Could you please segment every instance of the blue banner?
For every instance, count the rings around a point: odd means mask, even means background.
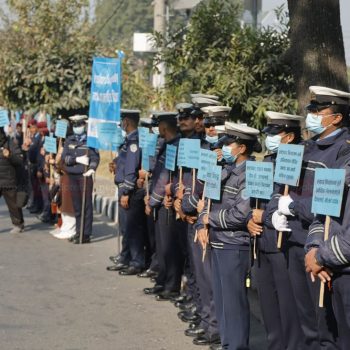
[[[142,164],[141,166],[143,170],[148,171],[150,170],[150,162],[149,160],[150,156],[148,151],[149,151],[148,147],[146,147],[142,149]]]
[[[44,145],[44,147],[45,151],[51,153],[56,154],[57,152],[57,147],[56,138],[55,138],[51,136],[45,136]]]
[[[210,168],[215,167],[217,164],[217,156],[216,152],[204,149],[200,149],[200,162],[197,177],[199,180],[206,181],[206,175]]]
[[[345,175],[345,169],[316,169],[315,172],[314,185],[313,189],[312,206],[311,212],[316,214],[327,215],[336,217],[340,216],[344,187]]]
[[[165,168],[171,171],[175,171],[176,159],[177,147],[173,145],[167,144],[166,147],[166,155]]]
[[[157,145],[158,135],[156,134],[148,133],[147,135],[147,139],[146,139],[148,151],[149,156],[150,156],[154,157],[156,153],[156,149]]]
[[[9,119],[9,115],[8,110],[4,109],[1,109],[0,112],[0,127],[4,127],[9,125],[10,124]]]
[[[193,168],[197,169],[199,168],[200,158],[200,139],[194,139],[182,138],[184,139],[180,139],[178,157],[178,166],[183,166],[189,168]]]
[[[268,162],[246,161],[246,182],[245,195],[249,197],[265,199],[270,199],[273,192],[273,162]]]
[[[109,58],[95,57],[93,61],[92,73],[91,90],[89,114],[88,134],[87,143],[88,147],[98,148],[97,131],[97,124],[101,122],[116,122],[120,120],[121,92],[121,58]]]
[[[102,150],[111,150],[116,151],[124,141],[121,128],[118,127],[116,122],[105,122],[97,124],[97,132],[98,136],[97,145],[95,148]]]
[[[63,119],[64,120],[57,120],[55,128],[55,136],[58,137],[62,138],[66,138],[67,131],[68,125],[68,121]]]
[[[139,146],[141,148],[145,148],[147,145],[147,136],[149,133],[149,129],[145,127],[138,127]]]
[[[204,197],[216,200],[220,200],[221,194],[221,179],[222,167],[217,165],[215,166],[210,168],[207,173],[206,176],[206,180],[204,190]]]
[[[293,186],[297,186],[299,180],[301,169],[304,150],[304,146],[302,145],[280,144],[278,150],[274,180],[275,183],[285,184]]]

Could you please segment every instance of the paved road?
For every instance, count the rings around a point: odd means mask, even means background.
[[[112,227],[97,219],[94,225],[95,240],[93,244],[79,246],[52,238],[48,233],[50,227],[40,223],[32,215],[26,215],[26,231],[20,234],[10,236],[9,231],[11,226],[6,207],[0,198],[0,350],[51,350],[55,349],[76,350],[139,350],[157,349],[155,350],[208,349],[192,345],[191,339],[182,335],[186,325],[176,317],[176,310],[172,304],[167,302],[157,302],[151,297],[143,295],[141,291],[144,286],[151,286],[150,282],[133,277],[122,277],[105,269],[108,263],[108,256],[114,252],[117,243]],[[253,316],[252,323],[252,350],[266,350],[263,330],[260,323]]]

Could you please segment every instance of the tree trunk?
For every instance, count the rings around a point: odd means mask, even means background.
[[[308,86],[312,85],[319,85],[341,90],[348,91],[349,87],[348,82],[342,31],[340,20],[340,9],[339,0],[288,0],[288,4],[290,21],[290,35],[291,45],[288,59],[292,67],[296,88],[298,103],[298,110],[301,114],[309,100]]]

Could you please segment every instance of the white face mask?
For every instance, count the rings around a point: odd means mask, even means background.
[[[73,127],[73,130],[74,134],[78,135],[82,135],[83,134],[85,130],[85,126],[83,125],[81,126],[79,126]]]
[[[124,139],[127,135],[126,131],[122,129],[122,136]]]
[[[268,135],[265,140],[265,145],[267,149],[268,150],[272,152],[277,152],[279,146],[281,142],[282,138],[281,136],[277,134],[278,135]]]
[[[155,134],[159,135],[159,128],[157,127],[152,127],[152,132]]]

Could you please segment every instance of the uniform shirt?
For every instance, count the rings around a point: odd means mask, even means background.
[[[27,155],[28,159],[31,164],[36,164],[37,160],[38,153],[40,152],[41,142],[41,135],[38,133],[36,133],[31,139],[31,144],[28,149]]]
[[[124,142],[120,148],[118,156],[116,159],[116,163],[115,184],[118,185],[119,191],[119,196],[124,195],[130,195],[136,188],[136,182],[138,177],[138,173],[141,168],[141,150],[138,145],[138,130],[136,129],[127,135]]]
[[[320,140],[313,138],[302,143],[305,146],[299,185],[295,187],[289,185],[289,194],[293,200],[293,210],[294,216],[288,216],[289,227],[293,230],[289,234],[289,240],[290,242],[304,246],[307,238],[309,227],[314,219],[314,215],[311,211],[313,186],[314,182],[315,169],[320,168],[336,168],[338,162],[349,150],[346,142],[350,137],[348,130],[344,128],[328,137]],[[280,195],[282,195],[284,186],[281,186],[280,193],[274,195],[268,206],[270,218],[278,208],[278,202]]]
[[[85,165],[76,162],[76,158],[82,156],[87,155],[89,158],[89,164],[87,168],[88,170],[92,169],[96,171],[100,159],[99,155],[98,150],[91,148],[86,145],[86,134],[81,135],[72,135],[67,138],[64,144],[64,147],[61,158],[65,166],[65,170],[67,174],[77,175],[81,175],[86,172]]]
[[[170,171],[165,168],[166,152],[166,147],[168,144],[178,147],[179,142],[180,138],[180,135],[177,135],[173,140],[165,141],[159,151],[156,162],[153,172],[152,177],[152,185],[150,191],[150,195],[149,206],[152,208],[156,208],[161,206],[163,202],[165,195],[165,187],[170,181]],[[172,172],[172,176],[175,176],[174,172]]]
[[[209,214],[209,233],[210,243],[213,248],[222,249],[235,249],[248,250],[250,243],[250,236],[247,230],[246,223],[247,214],[251,209],[250,202],[250,198],[244,196],[246,166],[244,162],[237,166],[233,165],[226,165],[222,172],[221,195],[221,201],[214,201],[213,199]],[[195,225],[196,229],[203,228],[203,216],[208,213],[206,204],[204,211],[199,215],[198,224]]]

